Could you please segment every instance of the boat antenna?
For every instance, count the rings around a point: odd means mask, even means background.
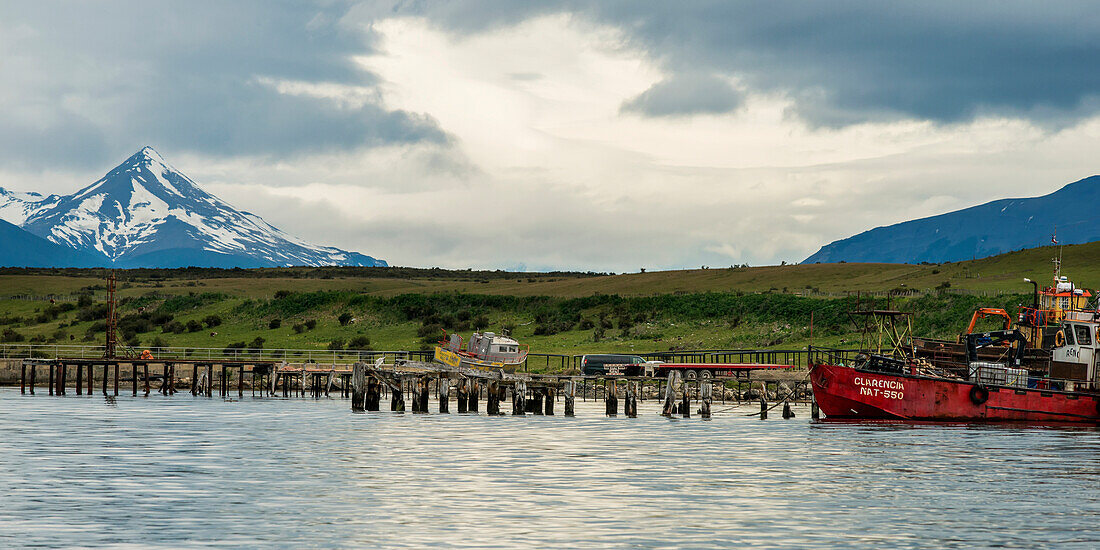
[[[1055,224],[1054,232],[1051,239],[1052,244],[1058,246],[1058,257],[1054,261],[1055,272],[1054,273],[1054,280],[1056,286],[1060,277],[1060,270],[1062,262],[1062,246],[1057,239],[1057,227]]]

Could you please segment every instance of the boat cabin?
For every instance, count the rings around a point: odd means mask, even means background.
[[[478,333],[474,332],[468,342],[466,351],[470,354],[485,360],[494,361],[512,362],[521,356],[521,351],[519,343],[510,337],[496,334],[492,332]]]

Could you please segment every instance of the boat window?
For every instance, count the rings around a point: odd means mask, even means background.
[[[1061,303],[1061,309],[1065,310],[1070,308],[1069,307],[1069,298],[1067,297],[1061,297],[1060,301]]]
[[[1074,325],[1078,345],[1087,346],[1092,346],[1091,337],[1091,332],[1088,326],[1084,325]]]
[[[1062,331],[1065,337],[1065,344],[1069,346],[1077,345],[1075,343],[1074,334],[1069,325],[1066,325]]]

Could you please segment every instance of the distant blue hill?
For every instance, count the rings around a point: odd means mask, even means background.
[[[0,267],[54,267],[58,266],[77,267],[102,267],[108,264],[106,258],[98,257],[56,244],[28,232],[8,222],[0,220]]]
[[[960,261],[986,257],[1016,250],[1050,244],[1053,231],[1057,228],[1058,242],[1066,244],[1078,244],[1100,240],[1100,176],[1092,176],[1065,186],[1054,193],[1034,198],[1004,199],[944,214],[873,229],[826,245],[802,263],[870,262],[907,263]]]

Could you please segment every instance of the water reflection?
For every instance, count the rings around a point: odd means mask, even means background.
[[[561,548],[762,546],[798,548],[1027,546],[1098,547],[1100,432],[1096,428],[812,422],[802,407],[794,420],[752,418],[752,407],[722,410],[712,421],[659,418],[655,402],[643,402],[637,419],[603,417],[602,403],[578,403],[578,418],[371,413],[351,414],[346,400],[212,399],[178,395],[169,398],[31,397],[0,389],[0,464],[0,544],[4,546],[218,546],[557,547]]]

